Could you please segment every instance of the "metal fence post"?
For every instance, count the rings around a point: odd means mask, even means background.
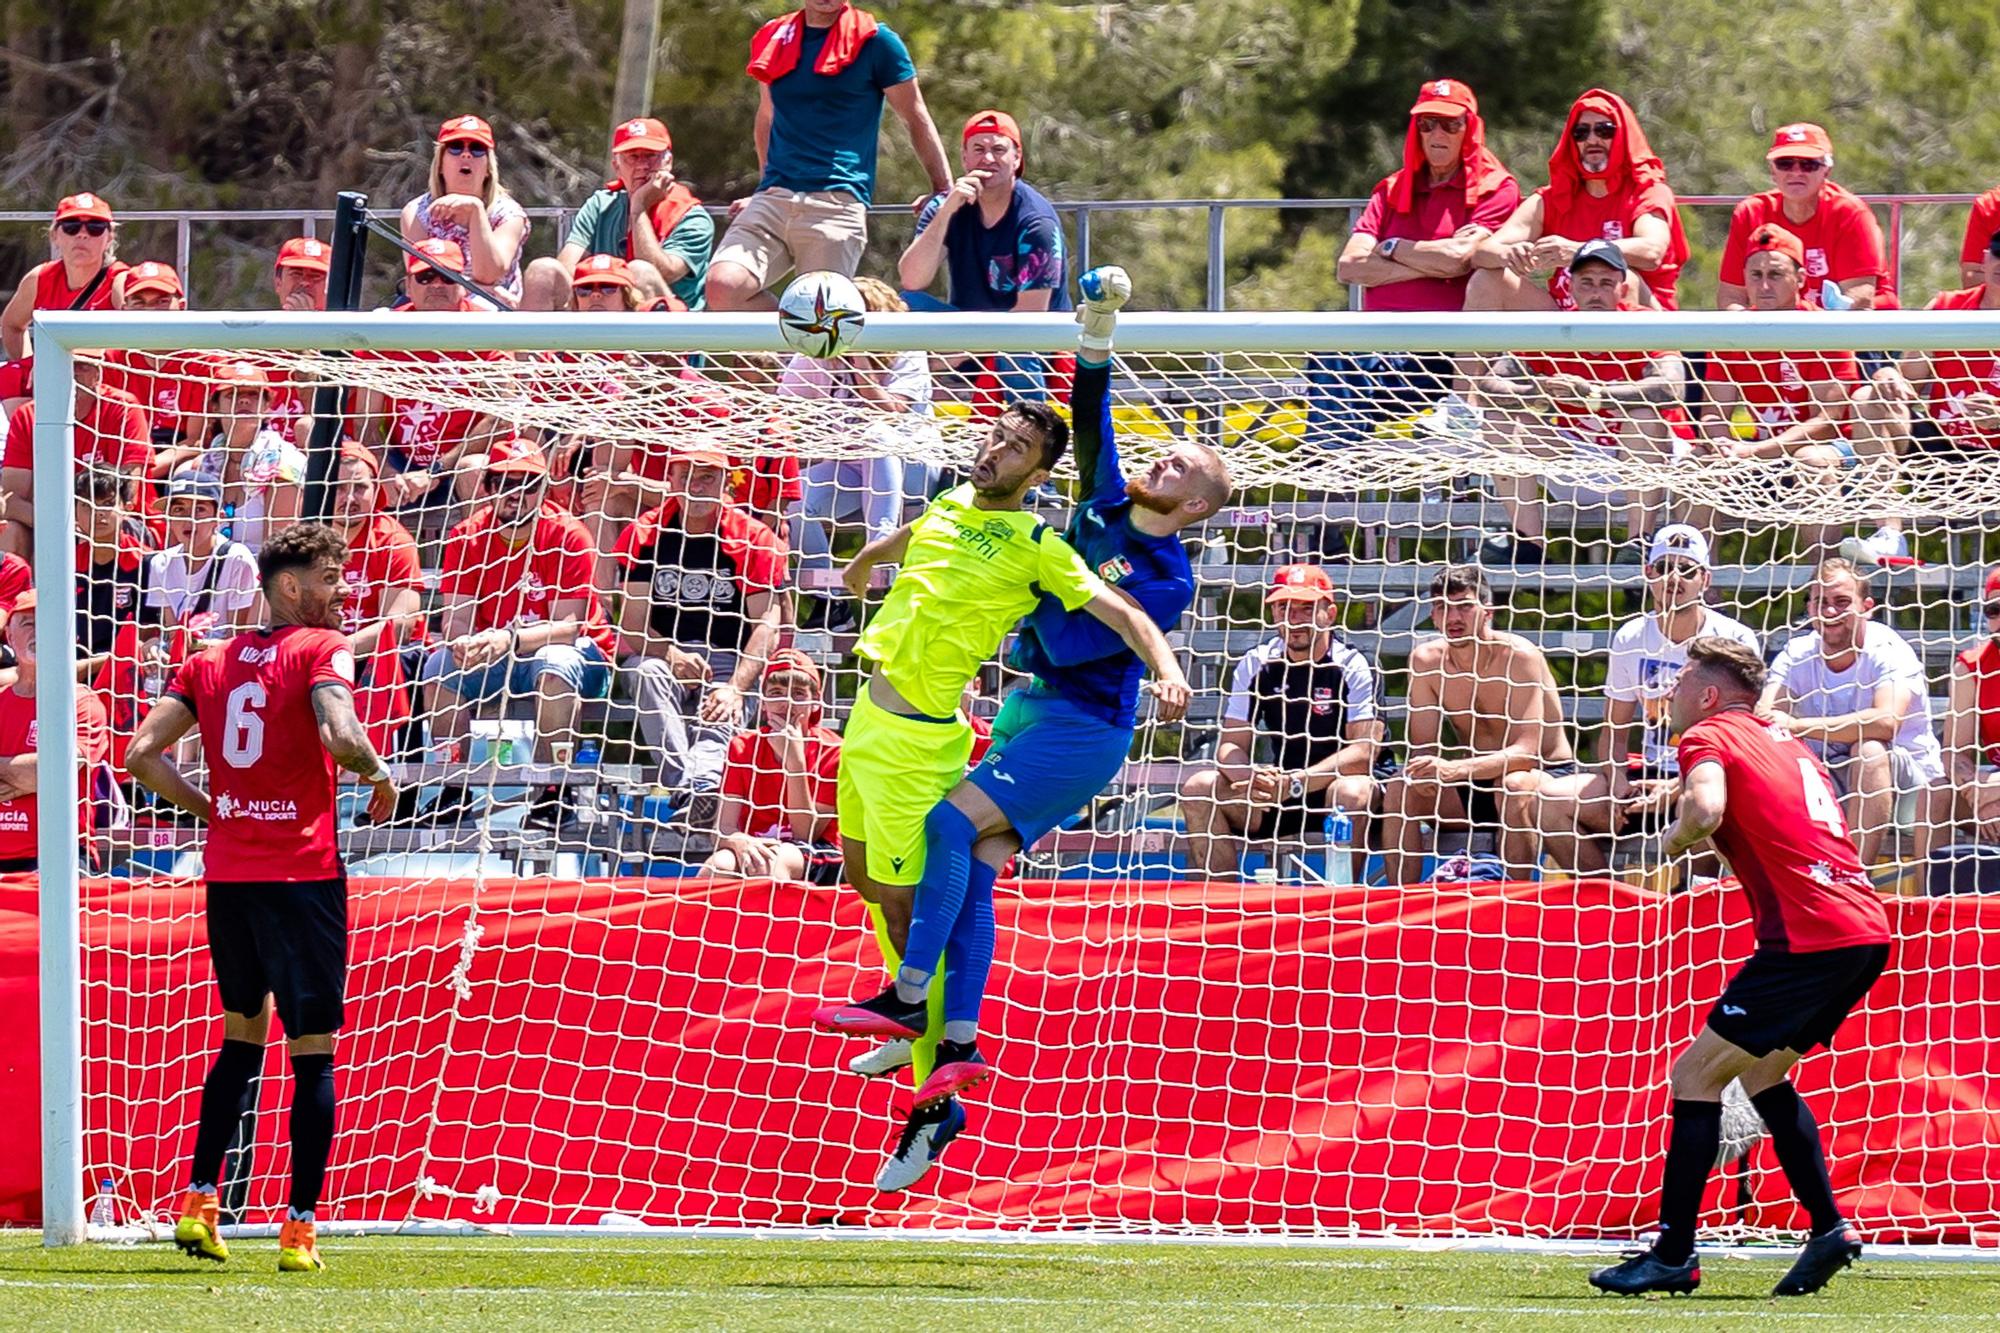
[[[1225,308],[1226,294],[1225,207],[1218,203],[1208,206],[1208,226],[1207,259],[1208,264],[1206,310],[1219,313]]]

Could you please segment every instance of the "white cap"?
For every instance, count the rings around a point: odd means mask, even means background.
[[[1670,524],[1659,529],[1652,538],[1647,557],[1648,565],[1656,564],[1664,558],[1677,556],[1693,561],[1705,570],[1711,568],[1710,542],[1700,530],[1689,524]]]

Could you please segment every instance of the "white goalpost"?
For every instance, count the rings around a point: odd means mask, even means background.
[[[39,312],[33,329],[42,1233],[52,1246],[169,1229],[219,1023],[201,927],[200,830],[149,806],[121,772],[122,743],[177,664],[253,614],[190,543],[257,544],[309,466],[311,389],[330,384],[370,478],[421,477],[425,492],[380,504],[420,571],[399,581],[356,563],[363,714],[412,799],[390,828],[363,826],[344,785],[341,840],[352,878],[349,990],[324,1226],[896,1234],[1593,1244],[1650,1230],[1668,1106],[1664,1072],[1753,941],[1725,866],[1660,863],[1652,822],[1586,827],[1568,777],[1670,782],[1666,663],[1631,628],[1679,596],[1741,625],[1769,661],[1808,639],[1821,562],[1844,558],[1913,661],[1911,722],[1887,787],[1862,747],[1827,751],[1898,938],[1888,975],[1799,1084],[1825,1126],[1836,1188],[1864,1236],[1930,1254],[2000,1255],[2000,895],[1985,806],[2000,751],[1975,698],[1989,643],[2000,687],[2000,629],[1984,579],[2000,557],[2000,351],[2000,321],[1979,313],[1124,314],[1117,325],[1109,410],[1128,479],[1186,439],[1218,449],[1239,487],[1230,508],[1187,533],[1196,599],[1171,638],[1197,695],[1184,724],[1142,715],[1127,765],[1101,797],[1024,853],[999,891],[1000,952],[982,1021],[999,1077],[967,1101],[973,1127],[922,1186],[893,1197],[869,1187],[908,1088],[847,1073],[855,1048],[803,1025],[813,1004],[877,987],[881,959],[858,902],[829,875],[786,884],[710,871],[767,784],[762,669],[741,668],[741,716],[719,729],[695,707],[743,664],[756,617],[812,664],[812,719],[835,733],[865,676],[854,639],[885,585],[851,605],[832,570],[859,541],[954,483],[1012,395],[1068,406],[1077,328],[1067,316],[872,314],[848,359],[793,360],[772,315]],[[1492,627],[1546,664],[1537,763],[1423,808],[1407,803],[1412,660],[1438,641],[1437,580],[1473,567],[1491,593]],[[285,1181],[284,1061],[274,1056],[248,1098],[224,1193],[235,1226],[263,1225]],[[1741,1241],[1792,1230],[1790,1195],[1751,1118],[1703,1218],[1708,1235]],[[183,516],[167,470],[124,470],[112,418],[126,395],[218,498],[214,533]],[[693,463],[714,457],[775,564],[757,564],[757,537],[666,536]],[[512,662],[481,686],[448,651],[461,632],[552,623],[588,604],[562,654]],[[495,462],[531,457],[572,548],[494,537]],[[1293,565],[1317,565],[1329,594],[1298,647],[1267,590]],[[1448,757],[1475,751],[1509,723],[1446,693]],[[1699,568],[1662,583],[1649,535],[1674,522],[1701,532]],[[1072,457],[1028,504],[1060,532],[1086,483]],[[109,757],[79,754],[75,700],[92,689],[108,704]],[[1317,773],[1275,797],[1211,795],[1238,770]],[[991,663],[963,707],[988,720],[1021,673]],[[158,551],[206,571],[186,589],[160,590]],[[833,851],[781,827],[807,866]],[[98,811],[81,843],[64,810]],[[382,609],[414,590],[416,616]]]

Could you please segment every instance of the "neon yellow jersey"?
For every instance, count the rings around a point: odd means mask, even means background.
[[[940,718],[955,714],[966,684],[1023,616],[1036,606],[1043,592],[1054,596],[1069,610],[1080,609],[1106,586],[1059,534],[1027,512],[980,510],[973,505],[973,488],[966,484],[938,497],[913,524],[904,560],[885,601],[869,623],[857,646],[859,655],[876,663],[891,685],[917,709]]]

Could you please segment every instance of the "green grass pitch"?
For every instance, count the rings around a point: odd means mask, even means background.
[[[234,1241],[227,1266],[198,1263],[161,1244],[44,1250],[31,1232],[0,1233],[0,1327],[56,1329],[459,1329],[518,1328],[889,1329],[938,1327],[1119,1330],[1270,1329],[1545,1329],[1699,1327],[1722,1329],[2000,1328],[2000,1265],[1891,1260],[1851,1269],[1817,1297],[1778,1302],[1767,1295],[1787,1261],[1707,1258],[1701,1292],[1686,1298],[1622,1300],[1592,1293],[1584,1276],[1605,1259],[1539,1254],[1137,1244],[453,1238],[328,1238],[328,1272],[302,1276],[275,1273],[275,1240]]]

